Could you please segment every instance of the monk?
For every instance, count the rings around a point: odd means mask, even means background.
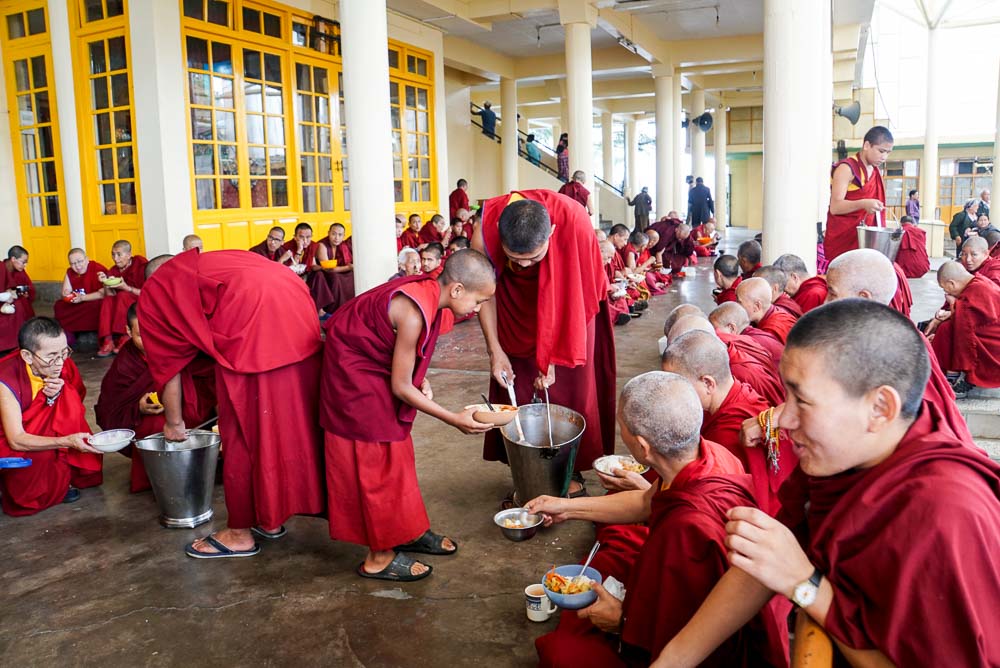
[[[400,242],[402,246],[416,249],[421,243],[419,237],[422,227],[421,218],[419,214],[414,213],[409,216],[407,226],[400,236]]]
[[[411,429],[418,410],[469,434],[486,432],[491,426],[474,420],[472,408],[455,413],[436,403],[426,375],[439,335],[450,330],[456,318],[476,313],[495,291],[495,278],[489,261],[475,250],[461,250],[449,258],[438,277],[425,274],[385,284],[368,291],[338,311],[328,322],[322,375],[320,421],[324,431],[331,538],[368,546],[369,552],[356,571],[362,577],[401,582],[418,580],[431,575],[432,567],[410,558],[404,551],[440,555],[454,554],[458,546],[450,539],[432,532],[418,485]]]
[[[691,227],[677,218],[677,212],[671,211],[666,217],[651,225],[647,230],[652,229],[659,236],[659,241],[650,247],[650,253],[658,257],[663,266],[671,266],[671,276],[676,276],[691,260],[694,250],[695,243],[691,236]]]
[[[471,239],[464,236],[458,236],[460,237],[455,237],[449,242],[446,254],[446,257],[458,250],[469,248],[471,247]]]
[[[826,279],[822,276],[810,276],[808,269],[801,258],[793,254],[783,254],[772,265],[785,273],[786,277],[785,291],[800,307],[803,313],[807,312],[825,303],[827,296],[827,288]]]
[[[913,301],[912,291],[909,286],[908,281],[902,269],[897,263],[893,262],[893,267],[897,277],[897,287],[890,305],[890,307],[907,317],[909,317]]]
[[[985,237],[988,243],[990,257],[996,259],[1000,259],[1000,231],[989,231]]]
[[[646,665],[687,622],[728,568],[725,540],[726,512],[735,507],[754,506],[750,477],[744,474],[738,459],[721,446],[699,436],[702,421],[699,400],[690,384],[678,375],[653,370],[631,380],[622,391],[618,419],[623,440],[632,456],[658,473],[660,481],[647,490],[625,491],[592,499],[564,499],[542,496],[527,503],[529,511],[544,514],[546,525],[575,519],[603,523],[649,523],[649,536],[630,563],[615,564],[626,585],[624,601],[619,601],[598,584],[593,586],[599,597],[594,604],[577,612],[563,611],[558,629],[535,641],[541,666],[585,668]],[[776,608],[767,608],[727,639],[703,666],[787,665],[787,627]]]
[[[419,252],[414,248],[408,247],[404,247],[397,259],[399,271],[389,278],[391,279],[407,276],[419,275],[421,271],[421,260]]]
[[[737,303],[727,302],[716,308],[709,316],[709,321],[718,337],[726,346],[729,357],[730,370],[736,380],[747,384],[772,405],[783,404],[785,393],[778,369],[780,359],[774,359],[769,351],[752,338],[740,332],[746,329],[749,322],[745,311]]]
[[[405,223],[401,216],[397,214],[394,219],[395,226],[396,246],[396,250],[397,254],[401,251],[404,246],[402,236],[405,227]]]
[[[202,240],[197,234],[189,234],[184,237],[182,241],[182,247],[183,251],[190,250],[196,248],[199,250],[203,250],[204,245]]]
[[[470,202],[468,195],[468,183],[466,179],[458,179],[456,189],[451,192],[449,196],[449,218],[456,218],[459,210],[464,209],[469,210]]]
[[[959,260],[966,270],[977,275],[981,275],[995,283],[1000,284],[1000,261],[990,255],[988,241],[981,237],[971,237],[963,244]]]
[[[751,322],[760,329],[773,335],[783,346],[787,338],[789,332],[796,320],[792,315],[773,306],[771,300],[772,290],[770,285],[762,278],[745,278],[737,289],[738,302],[746,311]]]
[[[772,303],[774,307],[787,313],[797,320],[803,313],[801,306],[787,295],[785,291],[787,283],[787,276],[782,270],[771,265],[763,266],[755,271],[754,276],[764,279],[770,285],[772,293]]]
[[[456,238],[458,236],[462,236],[471,239],[474,232],[474,225],[471,212],[465,208],[460,208],[457,212],[455,218],[452,222],[454,228],[452,238]]]
[[[447,244],[451,236],[450,226],[447,220],[439,214],[435,214],[428,222],[424,224],[420,230],[418,237],[419,244],[423,246],[429,243],[439,243],[443,246]]]
[[[655,270],[657,259],[648,252],[648,238],[646,234],[635,229],[628,236],[628,242],[621,251],[624,261],[626,272],[648,291],[649,296],[664,294],[670,281],[669,276],[661,274]]]
[[[3,270],[0,279],[0,301],[4,305],[0,311],[0,351],[12,351],[18,347],[18,333],[22,325],[34,316],[33,303],[35,296],[35,287],[27,273],[28,253],[22,246],[14,245],[8,251],[8,257],[3,263]]]
[[[328,235],[317,244],[316,258],[319,269],[308,276],[307,282],[320,316],[333,313],[341,306],[354,297],[354,285],[352,240],[346,237],[345,227],[339,223],[333,223],[328,230]],[[333,267],[324,267],[320,264],[332,260],[337,264]]]
[[[903,235],[895,261],[901,268],[906,278],[922,278],[930,269],[930,262],[927,250],[926,232],[915,224],[912,216],[901,216],[900,221]]]
[[[0,457],[17,457],[31,459],[31,466],[0,470],[0,504],[5,514],[12,516],[31,515],[61,503],[72,503],[80,498],[79,489],[100,485],[102,481],[102,454],[87,443],[91,430],[86,421],[83,400],[86,392],[82,377],[71,358],[64,331],[53,318],[37,317],[27,321],[19,331],[19,349],[0,358]]]
[[[948,371],[961,371],[964,377],[952,386],[958,396],[966,394],[974,387],[995,388],[1000,386],[1000,286],[981,272],[972,275],[958,262],[950,261],[944,263],[937,271],[938,283],[945,293],[955,300],[951,318],[953,334],[949,339],[935,337],[933,347],[942,368]],[[973,240],[984,242],[982,238],[970,237],[963,246],[962,253]],[[950,350],[944,345],[943,341],[951,344]]]
[[[885,188],[879,168],[885,161],[892,150],[894,141],[891,132],[883,126],[874,126],[865,134],[862,147],[856,155],[840,161],[833,165],[831,173],[831,196],[824,239],[824,253],[827,260],[831,261],[844,252],[858,248],[857,225],[885,227]]]
[[[54,303],[53,308],[55,317],[69,337],[79,332],[97,331],[99,326],[101,302],[104,296],[104,288],[98,276],[101,272],[107,274],[107,269],[99,263],[90,260],[82,248],[73,248],[68,255],[69,266],[64,277],[62,288],[62,299]]]
[[[317,393],[321,360],[321,337],[315,309],[304,282],[281,265],[244,251],[226,250],[204,253],[189,251],[175,257],[161,256],[149,264],[150,277],[139,300],[138,313],[150,373],[160,392],[165,417],[164,436],[170,441],[186,439],[183,371],[202,355],[215,361],[219,428],[225,439],[224,491],[228,515],[226,528],[186,546],[187,556],[203,559],[249,557],[261,551],[250,530],[267,539],[284,535],[283,522],[294,514],[317,514],[325,510]]]
[[[617,256],[617,251],[609,240],[599,242],[601,258],[607,277],[608,306],[614,326],[622,326],[632,321],[631,301],[627,294],[620,294],[615,279],[614,260]]]
[[[581,413],[588,423],[574,464],[576,473],[590,469],[594,458],[613,452],[615,385],[614,335],[608,305],[607,278],[602,270],[599,250],[590,219],[581,207],[547,190],[526,190],[487,200],[472,248],[484,250],[498,272],[496,299],[485,304],[479,316],[491,362],[490,400],[508,404],[508,391],[502,384],[502,373],[513,383],[518,404],[528,403],[534,393],[548,387],[550,401]],[[484,446],[484,459],[506,461],[506,451],[495,430],[487,434]],[[584,488],[579,477],[570,484],[570,493],[580,493]]]
[[[129,306],[137,301],[145,281],[146,258],[140,255],[133,256],[131,243],[126,240],[119,240],[113,244],[111,253],[114,265],[107,273],[99,272],[98,277],[102,282],[110,278],[120,278],[122,282],[114,287],[104,286],[104,296],[100,302],[101,306],[98,333],[100,346],[96,356],[100,358],[112,356],[129,340],[126,330],[126,317]]]
[[[780,509],[778,490],[796,466],[797,460],[789,441],[780,443],[771,462],[767,447],[745,448],[740,441],[740,432],[744,420],[755,417],[772,405],[749,385],[734,378],[731,370],[727,348],[713,332],[689,331],[672,340],[661,359],[661,369],[684,377],[692,383],[700,399],[704,415],[701,437],[721,445],[739,458],[744,468],[752,477],[754,496],[760,508],[775,517]]]
[[[137,440],[163,431],[165,424],[164,407],[159,401],[159,393],[163,388],[156,385],[149,370],[138,321],[137,304],[133,304],[128,310],[127,319],[130,339],[120,350],[102,380],[99,398],[94,408],[97,422],[103,430],[128,429],[135,431]],[[183,416],[186,424],[199,425],[214,416],[216,407],[214,365],[206,357],[200,357],[182,371],[183,395]],[[118,452],[131,459],[130,492],[134,493],[149,490],[151,486],[139,451],[130,445]]]
[[[762,249],[760,243],[752,239],[741,243],[737,250],[737,258],[743,280],[753,277],[756,270],[761,267]]]
[[[588,215],[594,215],[594,209],[593,202],[590,191],[584,185],[586,181],[586,174],[581,170],[576,170],[572,175],[571,179],[567,182],[559,189],[558,193],[566,196],[580,204],[587,211]]]
[[[279,263],[298,269],[303,273],[307,275],[321,269],[316,262],[317,243],[312,240],[313,230],[309,223],[300,222],[295,226],[293,238],[282,245]]]
[[[653,666],[695,665],[748,620],[776,593],[790,598],[833,638],[840,664],[863,665],[987,666],[1000,663],[1000,639],[995,632],[995,611],[1000,608],[1000,574],[995,557],[1000,547],[1000,534],[984,528],[1000,526],[1000,466],[956,436],[936,406],[922,398],[931,368],[926,349],[912,323],[894,311],[868,300],[847,299],[811,311],[800,319],[790,337],[781,370],[790,394],[781,423],[795,441],[806,490],[798,499],[783,495],[781,522],[752,507],[730,509],[727,526],[730,568],[686,628],[669,643]]]
[[[712,291],[716,304],[722,304],[726,302],[737,302],[736,289],[743,279],[741,275],[738,260],[735,256],[723,254],[717,259],[713,266],[715,280],[717,288]]]
[[[265,240],[249,249],[249,251],[260,255],[270,260],[281,262],[283,265],[291,256],[291,251],[285,251],[283,247],[285,233],[283,228],[276,226],[270,229]]]
[[[443,264],[444,250],[441,244],[436,242],[432,242],[427,244],[420,252],[421,264],[421,273],[429,275],[433,278],[437,278],[443,270]]]

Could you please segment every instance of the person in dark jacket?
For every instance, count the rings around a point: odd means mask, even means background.
[[[702,177],[697,177],[695,181],[695,186],[689,190],[688,201],[688,215],[689,221],[692,227],[696,227],[706,222],[714,216],[714,204],[710,190],[704,183]]]

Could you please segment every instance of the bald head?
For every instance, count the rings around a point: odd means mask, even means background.
[[[152,258],[145,267],[145,278],[148,280],[159,267],[171,260],[174,256],[169,254],[165,254]]]
[[[770,284],[763,279],[754,277],[741,282],[737,289],[737,299],[739,303],[746,311],[751,323],[758,323],[772,306],[772,292]]]
[[[712,311],[708,318],[710,322],[716,330],[724,331],[731,334],[740,334],[751,324],[746,310],[737,302],[725,302]]]
[[[703,314],[684,315],[676,321],[667,334],[668,345],[675,341],[679,337],[691,331],[700,331],[709,333],[714,337],[716,336],[714,328]]]
[[[704,317],[704,315],[700,308],[692,304],[681,304],[676,307],[670,312],[665,320],[664,327],[664,335],[668,337],[670,331],[673,326],[681,317],[689,315],[698,315]]]
[[[680,460],[690,458],[695,454],[699,445],[702,416],[700,401],[694,389],[686,379],[676,374],[659,371],[652,371],[633,378],[624,386],[619,403],[619,418],[622,424],[634,438],[644,440],[653,452],[672,460]]]
[[[855,249],[842,254],[831,262],[827,270],[828,302],[846,298],[859,298],[872,300],[880,304],[888,305],[892,300],[898,288],[898,278],[890,260],[883,254],[873,249]]]
[[[471,249],[462,249],[450,255],[444,264],[444,269],[440,277],[440,282],[444,285],[460,283],[469,291],[478,293],[491,292],[495,286],[496,280],[492,264],[487,257],[478,251]]]
[[[937,277],[938,283],[947,294],[956,297],[960,295],[965,288],[974,277],[962,264],[956,261],[947,261],[937,270]]]
[[[753,277],[764,279],[771,287],[772,299],[772,303],[777,300],[780,295],[784,293],[787,282],[787,277],[784,271],[771,265],[760,267],[755,272]]]
[[[989,256],[989,245],[986,239],[976,236],[971,236],[963,243],[960,254],[959,260],[968,272],[974,272],[978,270]]]
[[[788,295],[793,296],[797,293],[802,282],[809,278],[809,272],[804,262],[799,256],[792,254],[784,254],[775,260],[772,266],[784,272],[786,277],[786,283],[784,290]]]
[[[987,233],[985,238],[990,248],[995,248],[1000,241],[1000,231],[993,230]]]
[[[702,331],[690,331],[681,335],[671,342],[661,358],[661,370],[679,374],[695,384],[707,376],[712,378],[715,384],[725,384],[728,392],[728,384],[732,379],[727,348],[715,335]]]
[[[203,249],[203,241],[197,234],[189,234],[184,237],[182,241],[182,247],[185,252],[194,248]]]

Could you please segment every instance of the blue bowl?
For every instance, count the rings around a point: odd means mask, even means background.
[[[545,577],[549,571],[542,576],[542,583],[545,593],[554,604],[563,609],[576,610],[584,608],[594,603],[597,599],[597,593],[593,591],[570,595],[554,593],[545,586]],[[554,569],[557,574],[566,578],[571,578],[579,575],[582,566],[578,564],[572,564],[558,567]],[[601,574],[592,567],[588,567],[583,575],[598,583],[603,583]]]

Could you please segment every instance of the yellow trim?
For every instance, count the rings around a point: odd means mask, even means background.
[[[31,400],[33,400],[44,387],[45,379],[35,375],[30,364],[25,363],[30,384],[31,392]]]

